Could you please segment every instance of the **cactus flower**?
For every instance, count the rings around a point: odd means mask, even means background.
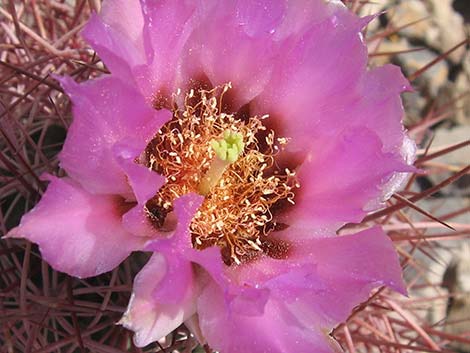
[[[407,137],[402,124],[403,111],[399,94],[410,87],[398,68],[390,65],[371,69],[367,66],[368,53],[361,32],[372,18],[360,18],[348,11],[340,1],[314,0],[194,0],[106,0],[100,14],[94,14],[82,34],[112,73],[80,84],[67,77],[58,79],[73,102],[73,121],[59,159],[67,177],[48,177],[50,185],[38,204],[8,236],[23,237],[38,244],[43,257],[56,269],[80,277],[94,276],[114,268],[134,250],[152,251],[152,256],[135,279],[130,303],[120,323],[135,332],[135,344],[142,347],[163,337],[186,321],[202,342],[222,353],[332,352],[340,348],[328,333],[347,318],[354,307],[367,299],[373,289],[384,285],[404,292],[399,262],[392,243],[379,226],[341,237],[335,232],[346,223],[361,221],[366,213],[381,207],[412,170],[415,146]]]

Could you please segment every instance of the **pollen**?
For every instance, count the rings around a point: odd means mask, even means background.
[[[299,185],[294,171],[277,168],[274,158],[288,141],[284,138],[275,138],[273,131],[268,131],[262,122],[268,116],[241,118],[223,111],[223,96],[231,87],[230,83],[210,90],[189,91],[183,98],[180,89],[174,96],[173,118],[162,127],[146,147],[144,159],[147,167],[165,176],[166,182],[146,204],[145,209],[147,216],[158,229],[164,230],[170,227],[174,199],[193,191],[204,196],[204,201],[194,216],[190,225],[191,239],[193,247],[200,250],[213,246],[220,246],[223,259],[227,265],[238,264],[257,256],[263,252],[269,254],[272,250],[269,233],[277,227],[272,210],[282,202],[294,203],[295,190]]]

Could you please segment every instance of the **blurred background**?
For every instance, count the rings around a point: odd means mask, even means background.
[[[424,191],[437,185],[470,163],[470,58],[468,43],[470,31],[470,0],[383,0],[363,5],[360,11],[363,15],[384,12],[369,28],[367,37],[373,65],[380,65],[389,62],[399,65],[412,82],[415,92],[403,94],[406,117],[405,123],[421,147],[430,153],[464,142],[468,143],[464,147],[425,162],[425,174],[418,176],[411,190]],[[423,250],[412,254],[415,265],[405,268],[405,275],[411,286],[410,294],[421,306],[422,317],[430,324],[439,326],[444,322],[444,330],[452,335],[459,335],[470,330],[470,248],[468,236],[470,220],[470,176],[468,173],[455,182],[441,189],[430,197],[417,202],[418,206],[443,221],[443,215],[453,215],[448,221],[461,225],[465,236],[457,236],[462,233],[456,229],[453,236],[443,237],[443,229],[422,227],[422,234],[432,235]],[[470,342],[459,342],[455,341],[448,347],[464,352],[470,352]],[[416,212],[409,212],[410,221],[426,223],[426,217]],[[383,38],[383,32],[395,32]]]

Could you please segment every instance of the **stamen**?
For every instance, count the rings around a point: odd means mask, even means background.
[[[196,192],[206,197],[203,203],[195,215],[190,226],[193,247],[201,250],[214,245],[219,246],[225,263],[229,265],[233,263],[238,264],[263,252],[271,257],[284,256],[289,245],[277,246],[269,236],[271,232],[286,225],[276,223],[271,211],[280,205],[294,203],[294,190],[298,185],[295,172],[288,169],[281,170],[274,162],[275,156],[289,140],[275,137],[273,132],[267,132],[262,122],[268,115],[241,120],[230,114],[221,111],[223,94],[232,86],[228,84],[209,91],[191,91],[185,95],[183,110],[175,106],[173,119],[164,125],[147,147],[145,152],[147,167],[165,176],[167,182],[146,205],[145,209],[149,218],[157,228],[163,230],[171,228],[167,219],[173,210],[173,200],[187,193]],[[175,97],[175,101],[182,102],[181,97]],[[258,138],[263,138],[262,143],[258,143]]]

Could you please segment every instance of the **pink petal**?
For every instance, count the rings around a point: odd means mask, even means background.
[[[149,169],[145,166],[137,163],[136,159],[138,158],[141,151],[124,145],[116,144],[113,149],[113,152],[118,163],[126,175],[130,186],[131,186],[137,202],[144,204],[149,199],[155,195],[156,193],[165,182],[165,177],[152,170]]]
[[[196,209],[200,206],[201,196],[190,194],[181,197],[175,201],[175,211],[178,217],[178,225],[171,237],[151,242],[147,245],[147,249],[157,251],[148,263],[137,276],[134,282],[134,290],[127,310],[120,322],[122,324],[136,333],[134,340],[138,347],[144,346],[165,336],[196,313],[196,298],[199,290],[194,279],[192,264],[180,253],[190,241],[189,230],[189,225]]]
[[[147,94],[154,95],[157,99],[162,97],[167,99],[175,92],[177,88],[183,88],[175,83],[176,78],[180,76],[179,72],[179,68],[181,64],[182,57],[188,55],[185,48],[185,44],[195,25],[195,13],[197,2],[176,0],[165,0],[159,1],[141,0],[142,11],[144,18],[144,45],[148,64],[149,62],[149,71],[144,74],[148,77],[141,76],[141,79],[148,81],[146,84],[148,88]],[[182,83],[185,87],[189,82],[189,77],[185,77]]]
[[[194,336],[201,345],[205,345],[207,342],[203,336],[199,325],[199,321],[197,313],[191,317],[184,322],[184,324]]]
[[[265,90],[252,102],[255,114],[270,114],[275,121],[277,133],[293,139],[291,145],[304,150],[317,135],[326,132],[331,126],[336,131],[350,125],[349,109],[345,109],[343,102],[350,102],[361,98],[356,88],[366,70],[367,56],[367,49],[361,39],[360,32],[363,26],[363,21],[352,14],[342,6],[335,6],[333,11],[327,17],[313,23],[301,33],[296,33],[283,43],[281,54],[277,57],[272,77]],[[332,121],[330,114],[341,116],[340,124],[336,121]]]
[[[191,55],[187,57],[183,67],[189,71],[188,75],[197,76],[196,66],[213,86],[221,85],[231,81],[233,89],[228,92],[231,102],[231,109],[237,109],[248,102],[262,91],[269,80],[273,67],[275,55],[279,54],[280,44],[272,40],[273,34],[270,30],[275,27],[282,18],[283,6],[281,1],[275,1],[276,6],[269,6],[269,10],[265,10],[265,4],[257,2],[243,1],[237,4],[233,3],[218,3],[201,22],[189,39]],[[264,18],[263,22],[258,22],[260,18]],[[223,27],[223,33],[219,29]]]
[[[191,244],[191,236],[189,231],[189,227],[196,211],[202,203],[203,197],[196,194],[188,194],[180,197],[174,202],[174,211],[178,220],[176,230],[165,239],[157,239],[147,244],[146,249],[158,252],[162,254],[166,260],[167,266],[167,272],[154,292],[154,299],[159,302],[168,303],[179,302],[184,296],[191,284],[193,276],[192,271],[192,266],[186,254],[193,251]]]
[[[232,82],[234,89],[229,93],[234,109],[248,102],[262,91],[269,80],[278,55],[283,55],[281,43],[287,36],[292,34],[292,27],[299,28],[299,24],[292,23],[299,12],[304,12],[310,16],[303,16],[300,26],[304,26],[308,21],[324,19],[337,6],[327,6],[319,1],[302,4],[302,11],[296,6],[290,6],[284,1],[241,1],[230,3],[170,1],[153,2],[142,0],[142,9],[144,16],[144,40],[150,72],[144,73],[142,67],[133,72],[140,74],[138,82],[146,81],[145,86],[149,87],[145,94],[166,98],[178,88],[186,88],[192,81],[207,78],[213,86]],[[221,36],[220,28],[225,28]]]
[[[123,215],[123,227],[129,232],[138,236],[151,237],[157,235],[158,232],[151,223],[144,211],[145,204],[160,188],[165,182],[165,177],[153,171],[142,165],[136,163],[136,158],[141,152],[123,145],[115,145],[114,152],[117,161],[126,175],[129,184],[132,189],[137,204],[133,208]]]
[[[248,0],[238,0],[234,11],[236,16],[238,25],[250,36],[261,36],[269,34],[273,34],[284,18],[288,5],[286,0],[260,0],[256,1]]]
[[[383,193],[381,187],[397,172],[409,172],[413,170],[397,154],[383,152],[382,142],[374,132],[365,128],[358,127],[347,130],[333,138],[317,140],[301,166],[298,175],[301,186],[296,197],[296,204],[289,213],[282,215],[281,220],[290,224],[294,221],[299,224],[303,222],[305,227],[316,228],[318,233],[329,229],[331,233],[347,222],[359,222],[366,214],[365,206],[371,200],[379,198]]]
[[[143,17],[139,1],[137,0],[110,0],[104,1],[100,15],[93,14],[82,33],[83,37],[87,40],[98,53],[100,57],[106,64],[113,74],[128,82],[134,82],[134,76],[133,71],[135,67],[146,64],[146,59],[143,42]]]
[[[227,288],[213,282],[205,287],[198,302],[199,322],[204,335],[213,348],[226,352],[268,352],[311,351],[312,347],[319,351],[329,352],[326,336],[322,333],[331,331],[337,324],[346,320],[354,307],[368,298],[371,290],[380,286],[387,285],[401,292],[405,291],[401,275],[401,269],[392,243],[379,228],[373,228],[354,235],[337,237],[309,238],[303,235],[305,229],[289,228],[284,232],[283,237],[291,241],[291,250],[289,258],[285,260],[277,260],[270,258],[262,258],[234,268],[228,268],[226,272],[231,284],[246,289],[268,290],[270,294],[266,303],[255,312],[248,305],[242,308],[227,292]]]
[[[413,162],[415,150],[404,132],[401,120],[403,113],[399,94],[410,87],[398,68],[392,66],[366,71],[367,51],[360,32],[367,19],[359,19],[342,7],[332,5],[326,18],[312,23],[308,29],[303,29],[303,36],[296,33],[285,44],[283,50],[284,54],[274,69],[272,77],[265,89],[250,105],[257,114],[271,114],[270,122],[276,129],[278,135],[291,138],[287,148],[291,151],[307,157],[307,166],[302,167],[300,198],[308,201],[296,206],[298,212],[309,219],[309,213],[313,213],[313,219],[319,227],[334,229],[347,222],[358,222],[366,212],[376,208],[398,188],[406,177],[406,173],[414,170],[405,166]],[[362,146],[344,141],[345,138],[356,139],[355,134],[359,132],[357,140],[363,141],[362,130],[374,139]],[[363,168],[373,171],[370,178]],[[356,183],[364,176],[368,177],[360,184]],[[346,180],[351,182],[347,190],[344,184]],[[363,156],[372,157],[370,161]]]
[[[317,263],[318,273],[327,288],[327,292],[319,293],[312,300],[313,305],[323,316],[329,325],[334,325],[345,320],[355,305],[364,301],[369,297],[371,289],[386,285],[402,293],[407,293],[402,278],[402,272],[395,249],[392,243],[381,229],[377,227],[349,236],[318,239],[311,243],[309,247],[298,247],[299,252],[294,255],[299,257],[310,256]]]
[[[403,91],[410,90],[410,84],[403,75],[399,67],[391,65],[385,65],[385,66],[368,71],[365,75],[358,89],[359,93],[363,99],[355,100],[354,104],[348,105],[350,109],[351,124],[360,125],[367,127],[377,133],[383,143],[384,149],[387,152],[399,149],[403,142],[404,136],[404,132],[402,121],[404,114],[400,95]],[[341,115],[336,115],[333,120],[341,119]]]
[[[95,192],[126,195],[132,193],[124,172],[117,162],[113,149],[116,144],[124,144],[131,147],[135,150],[143,150],[147,142],[158,130],[163,123],[170,118],[170,111],[156,111],[147,106],[143,98],[139,93],[116,78],[110,76],[106,76],[99,79],[80,84],[76,84],[71,78],[65,77],[60,79],[62,85],[73,102],[73,108],[74,120],[70,128],[60,157],[61,165],[71,177],[80,182],[88,191]]]
[[[100,16],[104,22],[110,27],[114,28],[116,32],[126,36],[131,42],[135,43],[136,48],[144,44],[139,42],[142,40],[142,34],[144,22],[141,7],[138,0],[108,0],[104,1],[101,9]]]
[[[138,204],[122,216],[122,226],[129,232],[137,236],[150,238],[159,234],[153,225],[152,225],[144,211],[143,205]]]
[[[402,273],[396,252],[392,243],[385,233],[378,226],[353,235],[328,237],[303,240],[293,244],[290,260],[297,263],[308,262],[315,265],[316,269],[312,277],[308,277],[312,284],[311,290],[307,288],[297,302],[301,302],[299,314],[303,314],[303,321],[308,319],[307,313],[315,313],[315,322],[325,328],[331,328],[343,321],[348,317],[354,307],[368,298],[372,289],[381,286],[388,286],[402,293],[407,293],[402,278]],[[306,230],[286,229],[284,236],[294,240],[299,235],[305,239],[301,234]],[[273,287],[274,283],[270,283],[271,289],[278,290],[282,298],[293,298],[298,292],[289,295],[288,290],[283,286],[277,288]]]
[[[285,304],[280,301],[270,300],[264,308],[264,314],[259,316],[246,316],[226,310],[226,305],[223,292],[214,282],[210,282],[204,289],[198,301],[199,322],[202,332],[212,349],[226,353],[260,353],[311,352],[314,346],[314,353],[326,353],[339,352],[339,347],[326,334],[315,328],[302,325]]]
[[[262,257],[255,261],[246,263],[235,268],[226,268],[226,276],[233,282],[245,288],[269,288],[274,296],[285,299],[297,297],[302,291],[311,295],[310,291],[316,291],[321,295],[323,291],[334,290],[339,301],[349,305],[353,305],[366,299],[371,289],[375,287],[386,285],[404,294],[405,290],[401,276],[401,270],[396,252],[391,241],[381,229],[377,227],[352,235],[342,236],[333,236],[326,234],[321,237],[309,237],[310,230],[293,226],[283,231],[271,234],[291,244],[288,259],[278,260],[267,257]],[[355,286],[354,290],[360,299],[354,299],[350,286]],[[339,321],[343,320],[339,314],[334,318]],[[346,289],[342,294],[336,288]],[[342,311],[345,316],[350,308]],[[335,309],[329,309],[333,313]]]
[[[51,182],[42,198],[33,210],[24,216],[19,226],[10,232],[8,236],[25,238],[39,245],[42,256],[54,269],[80,278],[94,276],[112,270],[129,255],[131,251],[141,249],[144,242],[125,231],[121,225],[121,217],[124,200],[114,196],[93,195],[84,190],[70,179],[50,177]]]
[[[275,40],[280,40],[285,39],[291,36],[296,37],[302,36],[312,25],[320,23],[329,17],[340,8],[344,8],[344,5],[336,1],[332,1],[326,2],[322,0],[296,0],[294,7],[288,1],[284,12],[282,21],[275,31]]]
[[[139,348],[145,346],[163,337],[171,332],[194,314],[196,309],[192,282],[188,284],[188,289],[181,301],[173,303],[167,303],[161,304],[155,300],[152,293],[160,285],[160,281],[165,277],[167,269],[166,259],[160,254],[155,253],[150,260],[139,273],[134,280],[133,292],[127,310],[119,323],[131,330],[135,331],[134,342]]]
[[[309,49],[315,52],[316,77],[312,77],[312,82],[321,75],[327,75],[328,70],[321,66],[327,62],[334,70],[338,69],[329,62],[333,53],[336,57],[342,54],[336,47],[346,46],[347,50],[357,45],[358,30],[352,34],[346,30],[337,28],[337,24],[344,18],[347,22],[346,27],[360,28],[365,22],[349,14],[344,7],[332,2],[328,5],[323,1],[299,1],[294,5],[284,0],[266,1],[249,1],[242,0],[234,2],[222,2],[201,11],[207,15],[198,17],[198,25],[188,40],[189,53],[184,52],[183,76],[196,77],[202,72],[213,85],[219,85],[231,82],[234,88],[228,93],[230,108],[235,110],[248,103],[261,93],[261,101],[265,96],[276,97],[278,84],[282,91],[287,83],[297,78],[290,75],[290,71],[305,64],[311,66],[310,57],[300,57],[298,52],[303,50],[305,42],[315,36],[311,41],[316,46]],[[310,92],[303,85],[298,92],[311,102]],[[261,115],[268,113],[278,113],[271,110],[261,109],[255,112]],[[325,43],[331,46],[333,40],[336,52],[332,53]],[[349,57],[340,59],[351,65],[355,64]],[[367,57],[360,60],[364,68]],[[323,49],[328,49],[327,55],[322,55]],[[309,25],[309,34],[304,34]],[[289,56],[290,52],[294,52],[294,56]],[[301,76],[304,72],[295,72]],[[222,36],[220,28],[224,28]]]

